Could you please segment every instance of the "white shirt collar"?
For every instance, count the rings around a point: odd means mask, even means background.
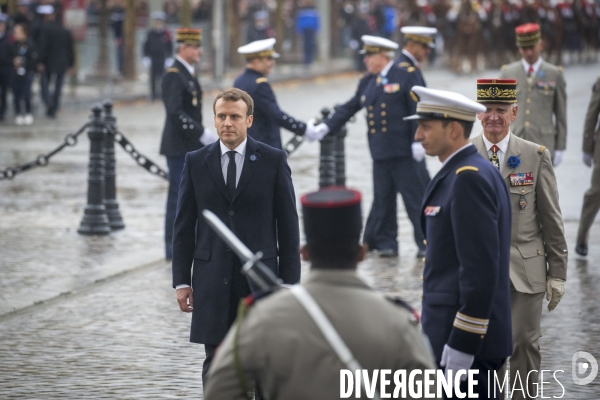
[[[392,66],[394,61],[393,60],[389,62],[380,73],[379,75],[383,77],[385,77],[389,71]]]
[[[473,144],[469,142],[469,143],[457,150],[448,157],[442,164],[442,168],[458,153],[464,149],[472,145]]]
[[[537,73],[541,65],[542,61],[543,61],[541,57],[539,57],[537,61],[533,64],[532,65],[533,69],[533,73],[532,76],[535,76]],[[526,75],[528,74],[530,63],[529,65],[525,59],[522,59],[522,64],[524,68]]]
[[[412,61],[416,68],[417,67],[419,66],[419,63],[411,53],[404,49],[402,49],[402,54],[403,54],[408,57]]]
[[[496,144],[501,151],[505,154],[507,153],[508,146],[511,133],[509,132],[504,139],[503,138],[500,142]],[[491,151],[490,149],[494,144],[489,141],[482,132],[482,137],[487,151]]]
[[[238,153],[243,157],[245,156],[247,141],[247,137],[243,142],[238,145],[233,151],[234,151]],[[227,147],[226,147],[224,143],[220,140],[219,140],[221,152],[221,156],[225,155],[228,151],[232,151]]]
[[[177,60],[184,65],[184,66],[192,76],[195,74],[195,70],[194,67],[189,64],[179,56],[175,56],[176,60]]]

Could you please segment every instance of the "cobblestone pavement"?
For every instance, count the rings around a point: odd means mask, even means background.
[[[17,399],[110,398],[201,398],[201,375],[202,347],[188,343],[189,316],[177,311],[168,265],[160,260],[163,254],[162,229],[167,183],[143,171],[118,149],[118,197],[127,229],[104,237],[83,237],[76,233],[85,203],[88,140],[82,139],[80,144],[57,155],[48,167],[27,173],[9,182],[0,182],[0,358],[0,398]],[[543,312],[543,369],[565,371],[556,375],[565,389],[564,399],[600,398],[600,376],[590,386],[575,386],[571,378],[571,358],[576,351],[585,350],[600,359],[600,315],[598,308],[600,277],[600,224],[596,223],[591,231],[589,260],[582,262],[571,257],[565,298],[554,312]],[[557,171],[568,244],[573,247],[582,197],[589,184],[590,172],[580,161],[581,130],[593,75],[589,66],[566,69],[569,99],[569,139],[565,162]],[[385,292],[397,293],[418,307],[420,301],[422,264],[414,259],[416,248],[412,240],[412,229],[399,200],[401,255],[397,260],[382,260],[370,255],[358,271],[373,286]],[[11,127],[1,130],[0,167],[27,161],[57,144],[67,132],[86,120],[87,112],[64,114],[54,123],[36,123],[33,128]],[[356,84],[356,77],[344,77],[280,84],[275,88],[282,107],[296,117],[306,119],[318,115],[319,107],[348,99]],[[116,107],[119,126],[141,151],[164,166],[164,159],[157,154],[164,113],[160,104]],[[365,218],[371,203],[371,169],[362,114],[349,127],[347,185],[363,190]],[[318,146],[306,143],[289,159],[297,195],[317,187]],[[430,87],[458,90],[472,97],[475,77],[456,77],[440,70],[425,74]],[[552,379],[544,387],[544,396],[560,396],[563,389]],[[213,94],[207,92],[204,116],[210,117]],[[432,174],[439,170],[439,161],[430,158],[427,163]],[[140,267],[117,278],[105,279],[136,267]],[[55,296],[72,291],[74,295]],[[25,310],[9,314],[14,308]]]

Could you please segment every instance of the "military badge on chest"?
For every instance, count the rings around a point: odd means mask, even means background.
[[[525,173],[520,173],[510,174],[509,177],[511,186],[522,186],[533,185],[534,183],[533,173],[532,172],[529,172]]]
[[[389,84],[385,84],[384,87],[384,92],[389,94],[391,93],[395,93],[400,91],[400,84],[398,83],[393,83]]]
[[[198,102],[197,93],[195,90],[193,93],[192,104],[194,107],[198,106]]]
[[[424,211],[425,216],[432,217],[437,216],[439,213],[441,209],[441,207],[439,206],[427,206]]]

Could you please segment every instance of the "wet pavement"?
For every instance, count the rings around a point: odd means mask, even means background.
[[[117,194],[126,228],[105,237],[85,237],[76,233],[85,206],[88,142],[83,136],[78,145],[55,156],[49,166],[26,173],[9,182],[0,182],[0,394],[0,398],[19,399],[99,398],[201,398],[202,347],[188,343],[189,316],[178,311],[168,264],[163,261],[162,230],[167,183],[141,169],[122,151],[118,149]],[[571,257],[565,297],[554,312],[543,311],[543,369],[565,371],[556,374],[565,391],[564,399],[600,398],[600,376],[588,386],[575,386],[571,377],[571,358],[576,351],[587,351],[600,360],[600,320],[598,288],[600,284],[600,220],[592,228],[589,259],[583,262]],[[591,171],[580,162],[581,134],[595,67],[572,67],[565,70],[569,99],[569,137],[565,163],[556,169],[568,245],[573,249],[583,192],[588,188]],[[400,258],[386,261],[370,255],[358,271],[376,289],[398,294],[419,308],[421,284],[422,263],[416,260],[411,226],[399,200]],[[38,120],[33,127],[0,126],[0,168],[27,161],[57,145],[67,133],[86,121],[88,111],[64,113],[54,122]],[[356,86],[357,77],[348,75],[305,81],[292,81],[274,86],[281,106],[292,115],[305,120],[318,115],[320,107],[347,100]],[[135,104],[115,108],[119,126],[141,152],[165,167],[165,159],[157,154],[164,114],[161,104]],[[372,197],[371,166],[366,142],[364,116],[359,112],[356,123],[350,124],[347,142],[347,184],[364,192],[363,213],[366,218]],[[318,145],[305,143],[289,159],[297,195],[318,187]],[[456,77],[444,71],[427,71],[425,76],[430,87],[459,91],[473,98],[476,77]],[[544,387],[544,396],[560,396],[563,388],[552,379]],[[213,92],[205,95],[204,115],[210,118]],[[432,175],[440,168],[439,161],[428,158],[428,167]],[[291,135],[283,133],[285,142]]]

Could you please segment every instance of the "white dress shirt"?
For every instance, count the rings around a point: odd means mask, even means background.
[[[502,166],[505,159],[508,147],[510,136],[510,131],[506,136],[506,137],[496,144],[499,149],[497,153],[499,161],[499,165]],[[491,149],[494,144],[489,141],[482,132],[482,136],[488,155],[488,160],[492,155],[492,151]]]
[[[179,56],[175,56],[176,60],[177,60],[184,65],[184,66],[192,76],[195,76],[195,70],[193,66],[189,64]]]
[[[236,152],[235,156],[236,168],[236,187],[239,182],[244,162],[245,153],[246,153],[247,138],[232,151]],[[224,145],[222,141],[219,141],[220,148],[221,152],[221,163],[222,171],[225,183],[227,183],[227,170],[229,163],[229,157],[226,153],[231,150]],[[176,285],[176,289],[191,287],[189,285],[185,284]]]
[[[245,154],[246,152],[247,138],[232,151],[236,151],[235,157],[236,167],[236,188],[239,181],[243,167]],[[221,164],[223,176],[226,184],[227,182],[227,171],[229,163],[229,157],[227,154],[227,152],[231,151],[222,141],[219,141],[221,152]]]
[[[379,74],[380,76],[385,77],[389,71],[393,64],[393,61],[390,61]]]
[[[469,143],[454,152],[442,163],[442,168],[449,162],[451,158],[452,158],[458,153],[464,149],[472,145],[472,143]]]
[[[542,58],[541,57],[533,64],[530,65],[533,67],[533,72],[531,76],[536,76],[537,73],[540,67],[542,62]],[[528,75],[529,68],[530,66],[525,59],[523,59],[521,60],[525,71],[525,74]]]

